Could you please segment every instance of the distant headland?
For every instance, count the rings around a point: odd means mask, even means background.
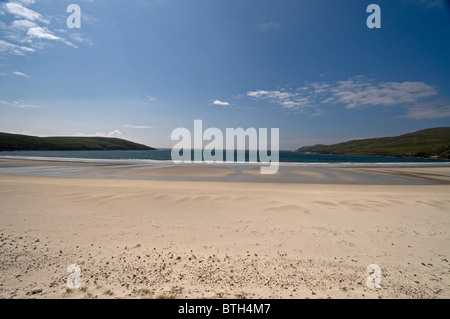
[[[358,155],[373,155],[403,157],[426,158],[432,158],[450,160],[450,127],[437,127],[418,131],[394,137],[374,138],[369,139],[353,140],[347,142],[331,145],[318,145],[301,147],[296,152],[319,154],[335,154]]]
[[[69,151],[92,150],[155,150],[155,148],[125,140],[124,139],[103,137],[40,137],[24,135],[5,133],[0,133],[0,151]]]

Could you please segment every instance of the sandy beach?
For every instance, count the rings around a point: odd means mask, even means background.
[[[368,168],[338,168],[331,170],[292,168],[280,172],[280,176],[259,177],[252,168],[237,172],[225,167],[182,167],[149,169],[105,166],[92,167],[82,163],[49,163],[34,161],[0,160],[0,298],[450,298],[450,167]],[[78,264],[81,270],[81,288],[67,289],[67,265]],[[369,264],[378,264],[381,270],[381,289],[369,289],[366,284]],[[74,175],[69,177],[39,176],[35,171],[48,172],[53,165]],[[285,174],[300,181],[279,182]],[[248,182],[235,182],[239,179],[243,175],[248,176]],[[384,180],[397,182],[393,184],[379,182]],[[265,179],[261,182],[254,182],[253,178]]]

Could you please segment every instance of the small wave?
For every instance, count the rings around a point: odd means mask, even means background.
[[[118,164],[132,164],[136,165],[141,164],[174,165],[201,166],[213,165],[238,166],[267,166],[271,164],[270,162],[222,162],[208,163],[204,162],[200,163],[196,162],[176,164],[171,160],[139,159],[104,159],[82,158],[57,157],[35,156],[15,156],[7,155],[5,156],[0,156],[0,159],[15,159],[39,161],[70,162],[89,163]],[[450,162],[332,162],[278,162],[279,167],[450,167]],[[274,162],[272,165],[276,165]]]

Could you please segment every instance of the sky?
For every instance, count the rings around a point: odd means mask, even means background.
[[[450,6],[447,0],[232,0],[69,0],[0,0],[0,131],[41,136],[106,136],[123,138],[158,148],[172,147],[177,141],[171,141],[171,132],[179,126],[193,130],[194,120],[203,120],[203,128],[279,128],[280,149],[293,150],[306,145],[335,143],[353,139],[398,135],[422,129],[450,125]],[[366,21],[372,12],[367,12],[368,4],[376,4],[380,6],[381,28],[368,28]],[[77,4],[81,11],[81,28],[69,28],[67,6]]]

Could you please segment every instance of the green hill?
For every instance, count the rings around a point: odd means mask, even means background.
[[[319,154],[335,154],[368,155],[396,156],[401,157],[439,158],[440,159],[450,159],[450,127],[438,127],[419,131],[395,137],[373,138],[369,139],[355,140],[332,145],[322,145],[306,146],[296,150],[299,152],[305,152]]]
[[[154,148],[117,138],[97,137],[39,137],[5,133],[0,133],[0,151],[19,151],[24,150],[28,151],[32,150],[47,151],[51,151],[56,150],[60,151],[79,150],[154,150]]]

